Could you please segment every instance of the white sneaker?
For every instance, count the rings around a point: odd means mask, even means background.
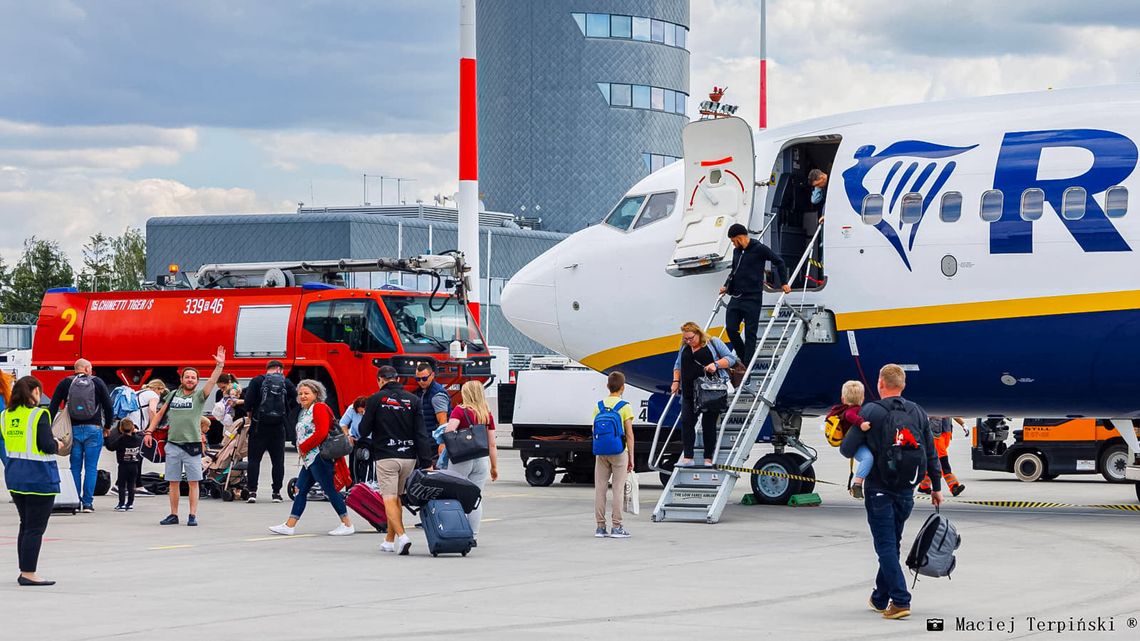
[[[396,541],[396,546],[399,555],[408,555],[411,547],[411,539],[405,534],[399,536]]]
[[[385,541],[380,544],[380,552],[393,553],[395,552],[394,542]]]
[[[295,529],[286,525],[287,524],[282,523],[282,524],[271,526],[267,529],[273,533],[281,535],[290,536],[295,533]]]
[[[329,536],[345,536],[354,534],[355,530],[353,526],[349,526],[342,523],[338,525],[338,527],[328,532]]]

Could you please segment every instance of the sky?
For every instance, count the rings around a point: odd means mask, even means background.
[[[83,243],[96,231],[114,235],[163,215],[294,211],[299,204],[360,205],[366,181],[371,203],[396,202],[397,176],[406,203],[457,191],[458,1],[298,0],[288,3],[270,0],[0,0],[0,85],[0,256],[11,266],[28,235],[57,240],[77,264]],[[1140,81],[1140,4],[1132,0],[1063,1],[1057,0],[768,0],[769,126],[869,107],[1003,93]],[[730,88],[724,101],[740,105],[739,115],[755,125],[758,110],[759,0],[691,0],[691,113],[713,84]]]

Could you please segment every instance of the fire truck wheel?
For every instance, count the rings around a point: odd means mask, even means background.
[[[543,458],[536,458],[528,462],[525,469],[525,477],[529,485],[537,487],[544,487],[549,486],[553,483],[555,475],[555,465],[548,460]]]
[[[1013,470],[1017,478],[1025,482],[1032,482],[1037,480],[1045,474],[1045,463],[1037,452],[1027,452],[1018,455],[1013,464]]]
[[[1129,461],[1129,452],[1127,446],[1123,444],[1115,444],[1106,448],[1102,454],[1099,462],[1102,475],[1108,482],[1117,483],[1121,483],[1126,482],[1125,471]]]

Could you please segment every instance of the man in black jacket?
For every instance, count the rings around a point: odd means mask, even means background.
[[[863,444],[869,446],[875,458],[875,464],[864,482],[865,507],[879,567],[869,604],[872,609],[888,619],[899,619],[910,615],[911,598],[900,562],[901,539],[905,523],[914,507],[914,487],[922,477],[922,465],[914,473],[915,478],[906,480],[900,485],[888,487],[882,472],[886,465],[886,453],[878,444],[891,441],[883,436],[892,427],[891,412],[895,410],[907,413],[907,425],[915,442],[923,448],[925,468],[931,479],[932,487],[931,501],[937,508],[942,502],[940,467],[926,412],[918,405],[903,398],[901,394],[905,386],[905,371],[898,365],[888,364],[879,371],[878,390],[882,400],[864,404],[859,412],[870,425],[868,432],[858,428],[849,429],[840,446],[840,453],[850,459]]]
[[[416,467],[429,469],[433,456],[433,440],[425,425],[420,399],[403,388],[395,367],[383,366],[378,369],[378,383],[380,390],[369,398],[359,428],[360,440],[370,441],[371,459],[376,460],[377,478],[388,521],[386,540],[381,545],[381,552],[396,552],[400,555],[408,555],[411,544],[402,524],[402,508],[399,498],[407,478]]]
[[[248,446],[247,480],[246,485],[249,495],[247,502],[256,503],[260,469],[263,456],[268,452],[271,462],[272,488],[272,502],[277,503],[282,501],[281,490],[283,486],[285,466],[284,450],[288,417],[292,415],[297,395],[296,386],[283,375],[283,364],[277,360],[272,360],[267,363],[266,373],[251,379],[245,393],[245,405],[248,418],[251,424]]]
[[[107,386],[100,378],[93,376],[93,367],[90,361],[81,358],[74,363],[74,375],[63,379],[53,392],[49,408],[50,414],[54,417],[62,405],[68,413],[72,423],[73,443],[70,455],[71,473],[82,504],[82,513],[94,512],[93,499],[98,469],[98,462],[105,438],[113,423],[113,408]]]
[[[730,341],[737,354],[746,366],[750,363],[755,350],[759,329],[766,264],[771,263],[776,284],[785,293],[790,293],[791,289],[787,281],[784,261],[767,246],[749,237],[747,227],[737,223],[730,226],[728,235],[734,247],[731,271],[719,294],[729,294],[732,298],[726,310],[726,330]],[[739,329],[743,321],[745,332],[743,337],[739,334]]]

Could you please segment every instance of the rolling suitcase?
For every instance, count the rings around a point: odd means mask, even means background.
[[[382,496],[366,483],[357,483],[350,490],[345,500],[347,506],[363,518],[379,532],[383,533],[387,532],[387,518]]]
[[[53,514],[76,514],[79,510],[81,506],[80,499],[71,474],[70,470],[61,470],[61,474],[60,489],[60,493],[55,496],[52,511]]]
[[[474,540],[474,536],[465,512],[461,504],[455,500],[430,500],[420,513],[429,551],[433,557],[443,553],[458,553],[465,557],[470,551]]]
[[[433,500],[457,500],[465,513],[471,512],[480,504],[481,492],[477,485],[448,471],[426,471],[417,469],[410,474],[405,484],[404,504],[413,507],[423,507]]]

